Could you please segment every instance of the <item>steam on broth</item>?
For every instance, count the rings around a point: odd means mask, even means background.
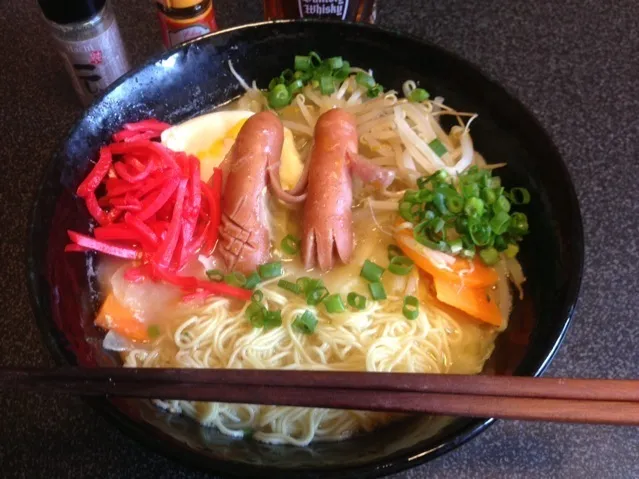
[[[507,325],[512,302],[509,280],[520,286],[524,279],[516,258],[519,243],[529,228],[524,214],[510,210],[531,200],[524,188],[506,189],[471,144],[470,125],[476,115],[456,111],[408,80],[400,93],[382,90],[370,73],[336,57],[322,61],[315,53],[295,58],[295,69],[273,80],[265,92],[239,78],[247,93],[224,109],[172,127],[158,123],[133,124],[114,136],[113,159],[98,182],[85,180],[78,192],[100,225],[92,237],[74,234],[69,251],[95,250],[121,259],[102,258],[99,275],[106,300],[95,323],[107,330],[103,346],[121,353],[125,367],[239,368],[477,374],[493,351],[495,338]],[[340,440],[390,421],[397,416],[375,412],[156,400],[158,406],[190,417],[225,434],[277,444],[307,445],[312,441]],[[106,190],[96,211],[91,199],[101,181]],[[444,115],[459,123],[446,133],[440,121]],[[148,187],[149,177],[163,185],[136,196],[135,192]],[[136,165],[144,148],[149,148],[149,163]],[[163,149],[151,141],[161,134]],[[157,163],[167,153],[167,164]]]

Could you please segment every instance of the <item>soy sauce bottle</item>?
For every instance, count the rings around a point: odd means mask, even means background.
[[[267,20],[282,19],[309,18],[333,20],[342,20],[360,22],[375,23],[377,8],[377,0],[264,0],[265,17]]]

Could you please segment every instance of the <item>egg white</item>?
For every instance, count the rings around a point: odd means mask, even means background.
[[[247,111],[220,111],[201,115],[166,130],[162,133],[161,140],[164,145],[176,151],[181,151],[196,156],[200,161],[201,179],[206,182],[211,176],[215,167],[219,166],[232,147],[239,132],[244,123],[255,112]],[[282,150],[280,170],[280,180],[284,189],[290,189],[296,184],[301,175],[303,168],[303,164],[294,142],[293,134],[288,128],[284,128],[284,140]]]

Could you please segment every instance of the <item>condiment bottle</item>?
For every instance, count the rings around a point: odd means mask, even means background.
[[[217,30],[218,28],[216,23],[212,0],[157,0],[156,4],[161,25],[164,45],[168,48]]]
[[[377,0],[264,0],[265,17],[267,20],[297,18],[315,18],[331,20],[340,20],[374,23],[376,18],[376,8]]]
[[[75,89],[82,103],[86,106],[112,83],[130,68],[127,56],[109,0],[37,0],[49,27],[58,51],[62,57]]]

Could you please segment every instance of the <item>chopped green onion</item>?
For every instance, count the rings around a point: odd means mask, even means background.
[[[448,245],[452,254],[458,254],[462,251],[463,247],[463,242],[461,238],[457,238],[448,242]]]
[[[484,188],[482,191],[482,198],[486,204],[491,205],[496,201],[497,197],[497,196],[494,190],[489,188]]]
[[[283,84],[293,80],[294,78],[294,71],[290,69],[286,69],[281,73],[280,78]]]
[[[512,203],[518,205],[522,205],[529,204],[531,200],[531,196],[529,192],[526,188],[521,187],[517,187],[510,190],[510,199]]]
[[[282,319],[280,309],[275,311],[268,311],[264,314],[263,321],[263,326],[265,330],[274,329],[272,328],[278,327],[282,325]]]
[[[253,301],[249,305],[245,311],[245,316],[251,325],[255,328],[262,327],[264,323],[264,318],[267,310],[263,305],[258,302]]]
[[[445,196],[440,192],[436,192],[433,196],[432,201],[435,206],[439,212],[439,213],[443,215],[447,215],[449,213],[447,208],[446,205]]]
[[[233,272],[224,276],[224,281],[228,284],[232,286],[242,287],[246,284],[247,278],[242,273],[238,272]]]
[[[493,209],[495,213],[497,213],[501,211],[508,213],[509,212],[511,207],[510,203],[506,197],[504,196],[499,196],[496,201],[493,205]]]
[[[333,93],[335,91],[335,87],[334,80],[332,76],[322,76],[320,79],[320,90],[323,96],[324,95],[329,95]]]
[[[462,211],[464,207],[464,199],[460,196],[455,194],[450,196],[446,198],[446,202],[445,203],[448,210],[452,213],[458,213]]]
[[[490,241],[492,234],[491,228],[488,224],[482,223],[474,223],[469,226],[469,233],[474,244],[478,246],[483,246],[487,245]]]
[[[380,266],[375,263],[368,260],[365,261],[360,272],[360,276],[371,282],[379,281],[384,271],[384,268]]]
[[[503,211],[499,211],[490,221],[490,226],[492,230],[496,235],[500,235],[507,231],[509,225],[510,219],[510,215]]]
[[[375,82],[374,78],[370,75],[366,73],[362,72],[358,72],[355,77],[356,83],[359,85],[364,87],[368,89],[372,88],[375,86]]]
[[[466,198],[479,197],[480,193],[480,191],[479,186],[475,183],[471,183],[469,184],[465,184],[461,186],[462,195]]]
[[[511,217],[509,228],[509,232],[516,235],[523,235],[528,233],[529,228],[527,216],[524,213],[516,212]]]
[[[304,84],[303,80],[299,79],[296,79],[287,86],[287,90],[292,97],[295,93],[303,88]]]
[[[405,318],[409,320],[413,320],[417,318],[419,314],[419,303],[418,299],[414,296],[409,296],[404,297],[403,307],[402,312]]]
[[[262,291],[261,290],[258,290],[254,291],[251,297],[251,301],[257,302],[259,303],[263,301],[264,295]]]
[[[355,292],[350,292],[347,296],[347,303],[353,308],[359,310],[363,310],[366,306],[366,301],[367,303],[366,297]]]
[[[302,289],[298,284],[282,279],[278,281],[277,286],[283,289],[293,293],[296,294],[300,294],[302,291]]]
[[[455,230],[460,234],[464,234],[468,233],[468,219],[460,216],[456,218],[455,223]]]
[[[382,283],[377,281],[378,282],[373,282],[369,283],[369,289],[371,296],[374,300],[383,300],[387,298],[386,293],[384,287]]]
[[[322,279],[315,279],[307,277],[302,277],[297,279],[296,285],[300,287],[302,293],[307,294],[311,291],[319,287],[324,286]]]
[[[442,232],[444,227],[446,223],[443,219],[438,217],[431,221],[431,227],[434,233],[438,233]]]
[[[379,96],[384,90],[383,91],[383,86],[379,84],[377,84],[373,87],[369,88],[367,95],[370,98],[375,98]]]
[[[345,311],[345,306],[339,293],[335,293],[328,296],[323,300],[325,306],[328,313],[339,313]]]
[[[322,302],[329,294],[328,290],[325,286],[321,286],[309,291],[306,295],[306,301],[308,305],[314,306]]]
[[[429,178],[430,181],[436,183],[440,183],[444,182],[448,179],[449,175],[446,170],[442,169],[440,169],[431,175]]]
[[[511,243],[510,245],[509,243],[505,251],[505,255],[509,258],[515,258],[516,256],[519,252],[519,246]]]
[[[392,244],[388,246],[388,258],[391,262],[393,258],[397,256],[402,256],[403,254],[402,250],[396,245]]]
[[[261,278],[259,274],[257,272],[253,272],[252,274],[248,276],[244,285],[244,288],[249,289],[253,289],[261,282]]]
[[[290,103],[291,99],[291,95],[288,90],[286,86],[282,84],[278,84],[269,92],[268,97],[268,101],[270,106],[276,109],[282,108],[286,106]]]
[[[306,310],[303,314],[297,316],[292,325],[296,329],[304,334],[310,335],[315,331],[318,321],[314,314],[310,311]]]
[[[324,62],[333,70],[338,70],[342,67],[343,63],[343,60],[341,56],[336,57],[329,58]]]
[[[414,217],[412,212],[413,204],[409,202],[405,201],[402,201],[399,205],[399,213],[401,217],[407,221],[413,221]]]
[[[277,261],[277,262],[266,263],[259,266],[258,269],[259,274],[262,279],[269,279],[278,277],[283,275],[283,268],[281,262]]]
[[[473,259],[475,255],[475,250],[473,245],[473,248],[466,248],[461,251],[460,255],[465,258],[468,259]]]
[[[421,88],[416,88],[411,92],[410,93],[408,99],[412,102],[420,103],[428,99],[430,95],[429,94],[425,89]]]
[[[313,67],[317,67],[321,65],[322,61],[320,56],[316,53],[316,52],[312,51],[309,53],[309,57],[311,61],[311,63]]]
[[[500,252],[506,250],[508,246],[508,244],[502,235],[498,235],[494,237],[494,242],[493,246]]]
[[[439,157],[441,157],[448,152],[446,148],[441,141],[437,138],[433,140],[428,144],[428,145],[433,152]]]
[[[152,324],[153,325],[149,325],[147,329],[147,333],[150,339],[155,339],[159,337],[161,333],[160,327],[158,325]]]
[[[207,277],[212,281],[221,281],[224,279],[224,275],[222,271],[218,269],[215,269],[211,270],[207,270],[206,273]]]
[[[482,215],[484,211],[484,203],[482,199],[475,197],[468,198],[464,206],[464,212],[470,217],[477,217]]]
[[[482,260],[486,265],[491,266],[496,264],[499,260],[499,254],[497,250],[493,247],[488,247],[480,250],[479,255]]]
[[[281,242],[281,248],[286,254],[291,255],[296,255],[299,251],[300,240],[289,234],[289,235],[285,236]]]
[[[426,188],[430,181],[430,178],[423,176],[421,177],[419,177],[416,181],[416,183],[419,189],[422,190]]]
[[[409,258],[405,256],[396,256],[392,258],[388,267],[389,272],[394,274],[403,276],[409,274],[413,267],[413,261]]]
[[[281,83],[281,79],[279,77],[277,78],[273,78],[270,82],[268,86],[268,89],[269,91],[274,89],[275,87],[276,86]]]
[[[306,71],[310,70],[312,67],[311,57],[307,56],[295,56],[294,62],[294,66],[295,70]]]

